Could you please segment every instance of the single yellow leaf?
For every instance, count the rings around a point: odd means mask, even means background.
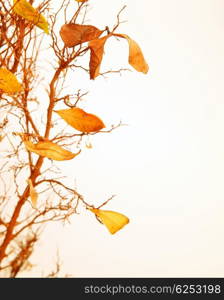
[[[100,67],[102,60],[104,52],[104,47],[105,43],[110,35],[108,35],[98,39],[95,39],[89,42],[89,47],[91,52],[90,57],[89,67],[90,71],[90,79],[94,79],[99,75],[100,71]]]
[[[124,38],[128,41],[129,45],[129,64],[139,72],[146,73],[144,74],[148,73],[149,67],[140,48],[138,44],[127,35],[123,34],[112,34],[119,37]]]
[[[112,235],[121,229],[127,224],[129,223],[129,218],[124,215],[120,213],[112,211],[107,210],[103,210],[94,208],[89,208],[90,211],[94,213],[107,228]]]
[[[33,184],[31,180],[32,179],[28,179],[29,191],[30,196],[33,207],[37,208],[36,207],[36,206],[38,198],[38,194],[33,186]]]
[[[59,116],[65,120],[68,124],[77,130],[83,132],[89,133],[98,131],[105,127],[105,126],[102,120],[98,117],[96,115],[87,113],[83,110],[79,108],[73,108],[69,109],[62,110],[54,111],[59,114]]]
[[[87,2],[89,0],[74,0],[77,2]]]
[[[63,41],[66,47],[73,47],[77,45],[97,38],[104,32],[95,27],[91,25],[68,24],[66,24],[61,27],[60,34]]]
[[[28,1],[24,0],[13,0],[14,5],[13,6],[13,11],[18,15],[29,21],[43,30],[44,30],[45,33],[49,34],[49,26],[47,21],[43,15],[41,14],[34,8],[32,6]]]
[[[49,141],[39,142],[36,144],[31,143],[33,142],[28,141],[24,141],[25,146],[27,150],[35,153],[41,156],[43,156],[53,160],[56,160],[61,161],[73,159],[76,156],[81,152],[81,150],[77,153],[73,153],[69,151],[64,149],[58,145]]]
[[[0,91],[10,94],[13,94],[22,91],[22,87],[20,83],[18,81],[15,75],[7,69],[5,68],[0,68]]]

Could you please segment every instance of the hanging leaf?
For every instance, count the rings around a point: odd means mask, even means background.
[[[13,73],[8,70],[4,68],[0,68],[0,91],[2,91],[9,94],[13,94],[21,91],[22,90],[22,86],[21,85],[18,81],[16,77]]]
[[[128,41],[129,45],[129,64],[139,72],[145,73],[146,74],[148,72],[149,68],[147,62],[146,62],[142,52],[141,49],[138,44],[127,35],[123,34],[112,34],[115,36],[119,37],[124,38]]]
[[[33,142],[28,141],[24,141],[24,143],[26,147],[27,150],[35,153],[41,156],[43,156],[53,160],[61,161],[73,159],[76,156],[81,152],[81,150],[77,153],[73,153],[69,151],[64,149],[58,145],[49,141],[45,142],[39,142],[36,144],[31,143]]]
[[[38,194],[33,186],[33,184],[31,180],[32,179],[28,179],[29,191],[30,196],[33,207],[37,208],[36,207],[36,206],[38,198]]]
[[[102,60],[104,52],[104,47],[105,43],[110,35],[108,35],[98,39],[96,39],[89,42],[90,51],[91,51],[89,67],[90,71],[90,79],[94,79],[99,75],[100,67]]]
[[[66,24],[61,27],[60,34],[63,41],[66,47],[73,47],[79,44],[90,41],[91,40],[96,39],[104,32],[95,27],[91,25],[68,24]]]
[[[39,13],[35,8],[33,8],[31,4],[25,0],[13,0],[14,5],[13,6],[13,11],[18,15],[29,21],[43,30],[44,30],[45,33],[49,34],[49,26],[47,21],[44,16]]]
[[[105,127],[105,126],[102,120],[98,117],[96,115],[87,113],[83,110],[79,108],[73,108],[69,109],[62,110],[54,111],[59,114],[59,116],[65,120],[68,124],[77,130],[83,132],[89,133],[98,131]]]
[[[89,0],[74,0],[77,2],[87,2]]]
[[[112,211],[107,210],[103,210],[94,208],[89,208],[89,210],[95,214],[99,219],[107,228],[112,235],[121,229],[127,224],[129,223],[129,219],[124,215],[120,213]]]

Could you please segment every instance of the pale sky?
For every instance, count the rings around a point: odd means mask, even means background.
[[[68,182],[76,182],[77,188],[87,201],[97,206],[112,195],[117,195],[105,208],[123,213],[130,218],[130,224],[113,236],[95,218],[90,212],[84,210],[71,218],[71,223],[63,227],[59,224],[53,223],[47,227],[33,260],[37,265],[31,276],[38,276],[40,271],[51,267],[51,263],[55,261],[57,248],[63,263],[61,276],[66,273],[76,277],[223,277],[224,272],[224,217],[224,141],[223,137],[224,119],[224,33],[224,0],[134,0],[130,1],[118,0],[89,0],[91,8],[88,18],[89,23],[100,28],[116,23],[116,14],[125,3],[127,7],[121,18],[127,22],[121,25],[120,32],[128,34],[139,43],[150,67],[150,72],[146,75],[136,72],[125,72],[120,76],[115,74],[90,81],[85,73],[80,73],[71,80],[71,84],[89,91],[83,106],[88,112],[95,113],[103,119],[108,127],[120,121],[129,125],[120,128],[110,134],[98,135],[91,138],[93,149],[84,149],[81,155],[72,161],[57,164],[69,178]],[[105,48],[105,58],[102,65],[103,69],[127,67],[128,48],[126,41],[111,40]]]

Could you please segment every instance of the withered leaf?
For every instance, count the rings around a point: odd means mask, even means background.
[[[61,27],[60,34],[63,41],[66,47],[73,47],[79,44],[92,40],[96,39],[101,35],[103,31],[100,30],[94,26],[90,25],[70,24],[66,24]]]
[[[148,73],[149,67],[139,46],[136,42],[127,35],[123,34],[112,34],[115,36],[119,37],[124,38],[128,41],[129,45],[129,64],[139,72],[145,73],[146,75],[147,71]]]
[[[41,156],[43,156],[53,160],[61,161],[68,160],[72,159],[80,153],[82,151],[80,151],[77,153],[73,153],[65,149],[64,149],[58,145],[49,141],[39,142],[36,144],[31,143],[33,142],[28,141],[24,141],[25,146],[27,150],[35,153]]]
[[[22,86],[18,81],[15,75],[7,69],[5,68],[0,68],[0,91],[2,91],[9,94],[13,94],[22,91]]]
[[[114,234],[121,229],[127,224],[129,223],[129,218],[122,214],[117,212],[107,210],[103,210],[95,208],[88,208],[90,211],[94,213],[107,228],[111,234]]]
[[[104,52],[104,49],[105,43],[111,34],[101,38],[93,40],[89,42],[90,51],[91,51],[89,67],[90,71],[90,79],[94,79],[99,75],[100,71],[100,67],[102,60]]]
[[[46,33],[48,34],[49,32],[49,26],[47,21],[44,16],[37,11],[28,1],[24,0],[13,0],[14,5],[13,7],[13,11],[18,15],[31,22],[35,25],[42,29]]]
[[[102,120],[98,117],[96,115],[87,113],[83,110],[79,108],[73,108],[69,109],[62,110],[54,111],[59,114],[59,116],[65,120],[68,124],[77,130],[83,132],[89,133],[98,131],[105,127],[105,126]]]

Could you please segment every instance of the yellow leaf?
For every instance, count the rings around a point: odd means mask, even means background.
[[[122,229],[125,225],[129,223],[129,218],[124,215],[120,213],[112,211],[107,210],[103,210],[94,208],[89,208],[90,211],[94,213],[107,228],[111,234],[113,234],[117,232],[118,230]]]
[[[87,2],[89,0],[74,0],[77,2]]]
[[[22,87],[21,85],[18,81],[16,77],[13,73],[8,70],[4,68],[0,68],[0,91],[2,91],[9,94],[13,94],[22,91]]]
[[[33,184],[31,180],[32,179],[28,179],[29,188],[29,192],[32,204],[34,205],[32,206],[36,208],[36,206],[38,198],[38,194],[33,186]]]
[[[98,131],[105,127],[105,126],[102,120],[98,117],[96,115],[87,113],[83,110],[79,108],[73,108],[69,109],[62,110],[54,111],[59,114],[59,116],[65,120],[68,124],[77,130],[83,132],[89,133]]]
[[[102,37],[103,38],[93,40],[89,42],[89,47],[91,52],[90,59],[89,67],[90,71],[90,79],[94,79],[99,75],[100,71],[100,67],[102,60],[104,52],[104,46],[106,41],[110,35],[106,35],[108,36]]]
[[[66,47],[73,47],[77,45],[97,38],[104,32],[95,27],[91,25],[68,24],[66,24],[61,27],[60,34],[63,41]]]
[[[69,151],[64,149],[58,145],[49,141],[43,142],[39,142],[36,144],[31,143],[33,142],[28,141],[24,141],[24,143],[26,147],[27,150],[35,153],[41,156],[43,156],[53,160],[56,160],[61,161],[73,159],[76,156],[81,152],[81,150],[77,153],[73,153]]]
[[[18,15],[29,21],[43,30],[48,34],[49,32],[48,23],[44,16],[39,13],[35,8],[33,8],[31,4],[25,0],[13,0],[14,5],[13,6],[13,11]]]
[[[147,71],[148,73],[149,67],[145,59],[141,50],[141,49],[138,44],[127,35],[123,34],[114,34],[112,35],[117,36],[123,38],[124,38],[128,41],[129,45],[129,64],[139,72],[145,73],[146,75]]]

